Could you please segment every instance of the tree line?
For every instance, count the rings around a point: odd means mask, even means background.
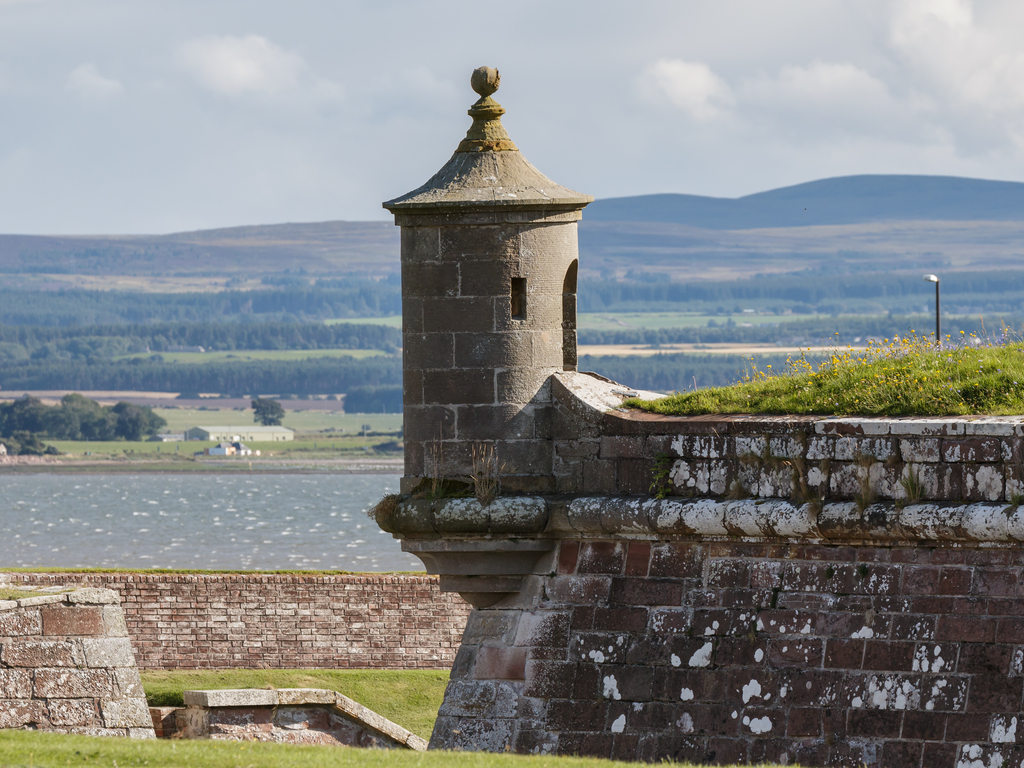
[[[211,351],[249,350],[379,349],[394,353],[401,344],[401,331],[396,328],[370,324],[287,323],[283,322],[231,323],[202,322],[57,327],[51,326],[25,326],[0,324],[0,360],[84,360],[147,352],[163,352],[174,346],[201,346]]]
[[[123,291],[63,290],[51,292],[16,289],[0,289],[0,324],[40,326],[145,325],[160,323],[307,323],[316,320],[396,315],[401,313],[400,285],[395,281],[321,279],[309,284],[300,279],[254,291],[227,290],[215,293],[181,293],[165,294]],[[837,312],[883,306],[898,312],[929,301],[934,289],[917,274],[863,273],[824,276],[819,272],[811,271],[728,281],[672,281],[660,276],[654,281],[637,271],[627,280],[581,280],[577,308],[583,312],[697,309],[727,312],[742,308],[775,305],[806,313],[818,311]],[[951,302],[948,308],[980,306],[989,311],[1007,311],[1024,308],[1024,270],[1002,270],[987,272],[943,272],[942,293]]]
[[[246,395],[257,393],[322,394],[347,392],[355,386],[400,385],[402,364],[398,357],[380,356],[358,360],[347,358],[316,358],[294,361],[248,361],[194,364],[166,363],[143,358],[120,362],[100,361],[38,361],[10,362],[0,367],[0,388],[7,391],[43,390],[47,389],[186,392],[215,392]]]
[[[609,330],[581,329],[578,333],[579,343],[589,345],[633,345],[658,346],[677,344],[746,343],[771,344],[778,343],[816,345],[823,343],[849,344],[859,337],[862,341],[871,337],[880,339],[907,335],[913,330],[919,337],[934,334],[934,319],[892,315],[879,317],[839,317],[817,316],[811,319],[761,324],[743,327],[733,319],[718,321],[712,319],[706,326],[654,329],[623,329]],[[943,318],[943,335],[973,334],[990,336],[1002,334],[1004,321],[1011,332],[1021,334],[1024,330],[1020,316],[1001,317]]]
[[[153,436],[166,425],[166,421],[152,412],[150,407],[120,402],[112,406],[104,406],[79,394],[67,394],[58,405],[48,406],[35,397],[26,396],[10,402],[0,404],[0,439],[9,454],[37,454],[54,451],[43,447],[41,438],[68,440],[107,441],[120,439],[138,441]]]
[[[17,289],[0,289],[0,323],[10,325],[62,326],[112,324],[145,324],[161,322],[237,322],[260,321],[297,322],[322,319],[388,316],[402,313],[399,286],[385,282],[350,280],[339,286],[293,286],[247,291],[230,290],[213,293],[158,293],[64,289],[56,291],[37,291]]]

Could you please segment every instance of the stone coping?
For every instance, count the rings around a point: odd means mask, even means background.
[[[222,689],[185,691],[183,697],[187,707],[211,709],[236,707],[329,706],[358,722],[365,727],[379,733],[396,742],[416,751],[426,751],[427,741],[342,694],[328,689],[297,688],[293,689]]]
[[[991,544],[1024,542],[1024,508],[1003,503],[945,504],[935,503],[917,503],[901,506],[891,503],[877,503],[862,508],[854,502],[816,503],[799,504],[777,499],[716,500],[712,499],[664,499],[609,497],[576,498],[565,506],[568,527],[580,535],[610,534],[644,536],[687,535],[716,538],[830,540],[938,541]]]
[[[69,605],[79,604],[84,605],[115,605],[120,604],[120,597],[115,591],[107,589],[87,587],[76,588],[72,586],[38,587],[17,586],[18,591],[35,592],[37,594],[11,600],[0,600],[0,611],[4,611],[43,605],[65,603]]]

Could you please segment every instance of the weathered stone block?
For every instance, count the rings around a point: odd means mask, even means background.
[[[454,369],[452,370],[430,370],[422,373],[422,401],[428,404],[443,404],[457,402],[469,404],[495,404],[495,372],[490,369]]]
[[[73,606],[67,605],[44,606],[40,610],[43,628],[43,634],[49,636],[92,636],[104,634],[103,610],[102,606],[86,605]]]
[[[55,699],[49,702],[48,709],[50,724],[56,726],[102,727],[103,723],[99,713],[98,700],[90,698],[86,699]],[[145,725],[152,724],[148,717]]]
[[[104,725],[109,728],[141,728],[153,725],[145,698],[131,698],[127,699],[102,699],[101,706]]]
[[[114,693],[110,674],[105,670],[53,669],[36,669],[34,677],[34,695],[43,698],[78,698],[109,697]]]
[[[38,635],[42,634],[42,622],[39,610],[30,610],[21,609],[0,612],[0,636],[11,637]]]
[[[129,638],[104,638],[102,639],[86,639],[81,642],[84,649],[86,666],[93,668],[113,668],[118,667],[135,668],[135,661]]]
[[[84,663],[80,648],[75,642],[63,640],[44,641],[23,639],[10,642],[0,646],[0,659],[6,666],[26,668],[31,667],[65,667],[76,666]]]

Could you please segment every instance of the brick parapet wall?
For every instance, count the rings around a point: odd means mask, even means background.
[[[906,500],[908,477],[919,499],[938,501],[1014,501],[1024,495],[1024,417],[962,417],[893,419],[798,417],[658,417],[648,414],[614,412],[589,423],[560,401],[557,436],[554,442],[554,470],[558,491],[568,493],[647,494],[655,487],[672,495],[850,500],[866,493],[873,500]]]
[[[523,607],[482,609],[472,614],[431,743],[436,747],[594,755],[652,762],[667,759],[718,764],[773,762],[817,766],[898,766],[1019,765],[1024,751],[1024,555],[1018,547],[850,546],[758,541],[666,542],[607,540],[561,541],[554,575],[538,577],[529,590],[536,598]]]
[[[100,736],[128,736],[153,739],[154,732],[117,594],[110,590],[86,588],[60,594],[42,594],[0,601],[0,729],[20,728]]]
[[[295,668],[384,668],[433,669],[449,667],[455,656],[469,609],[458,595],[440,593],[436,577],[408,575],[198,574],[107,573],[68,573],[10,573],[8,578],[14,584],[46,586],[73,583],[104,587],[118,592],[140,669]]]

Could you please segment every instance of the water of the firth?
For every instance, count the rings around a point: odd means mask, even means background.
[[[383,495],[398,490],[398,476],[341,474],[331,475],[227,475],[157,474],[135,475],[62,475],[29,474],[0,477],[0,567],[69,567],[172,568],[243,570],[300,569],[363,571],[423,570],[419,560],[400,551],[399,543],[379,529],[365,513]]]

